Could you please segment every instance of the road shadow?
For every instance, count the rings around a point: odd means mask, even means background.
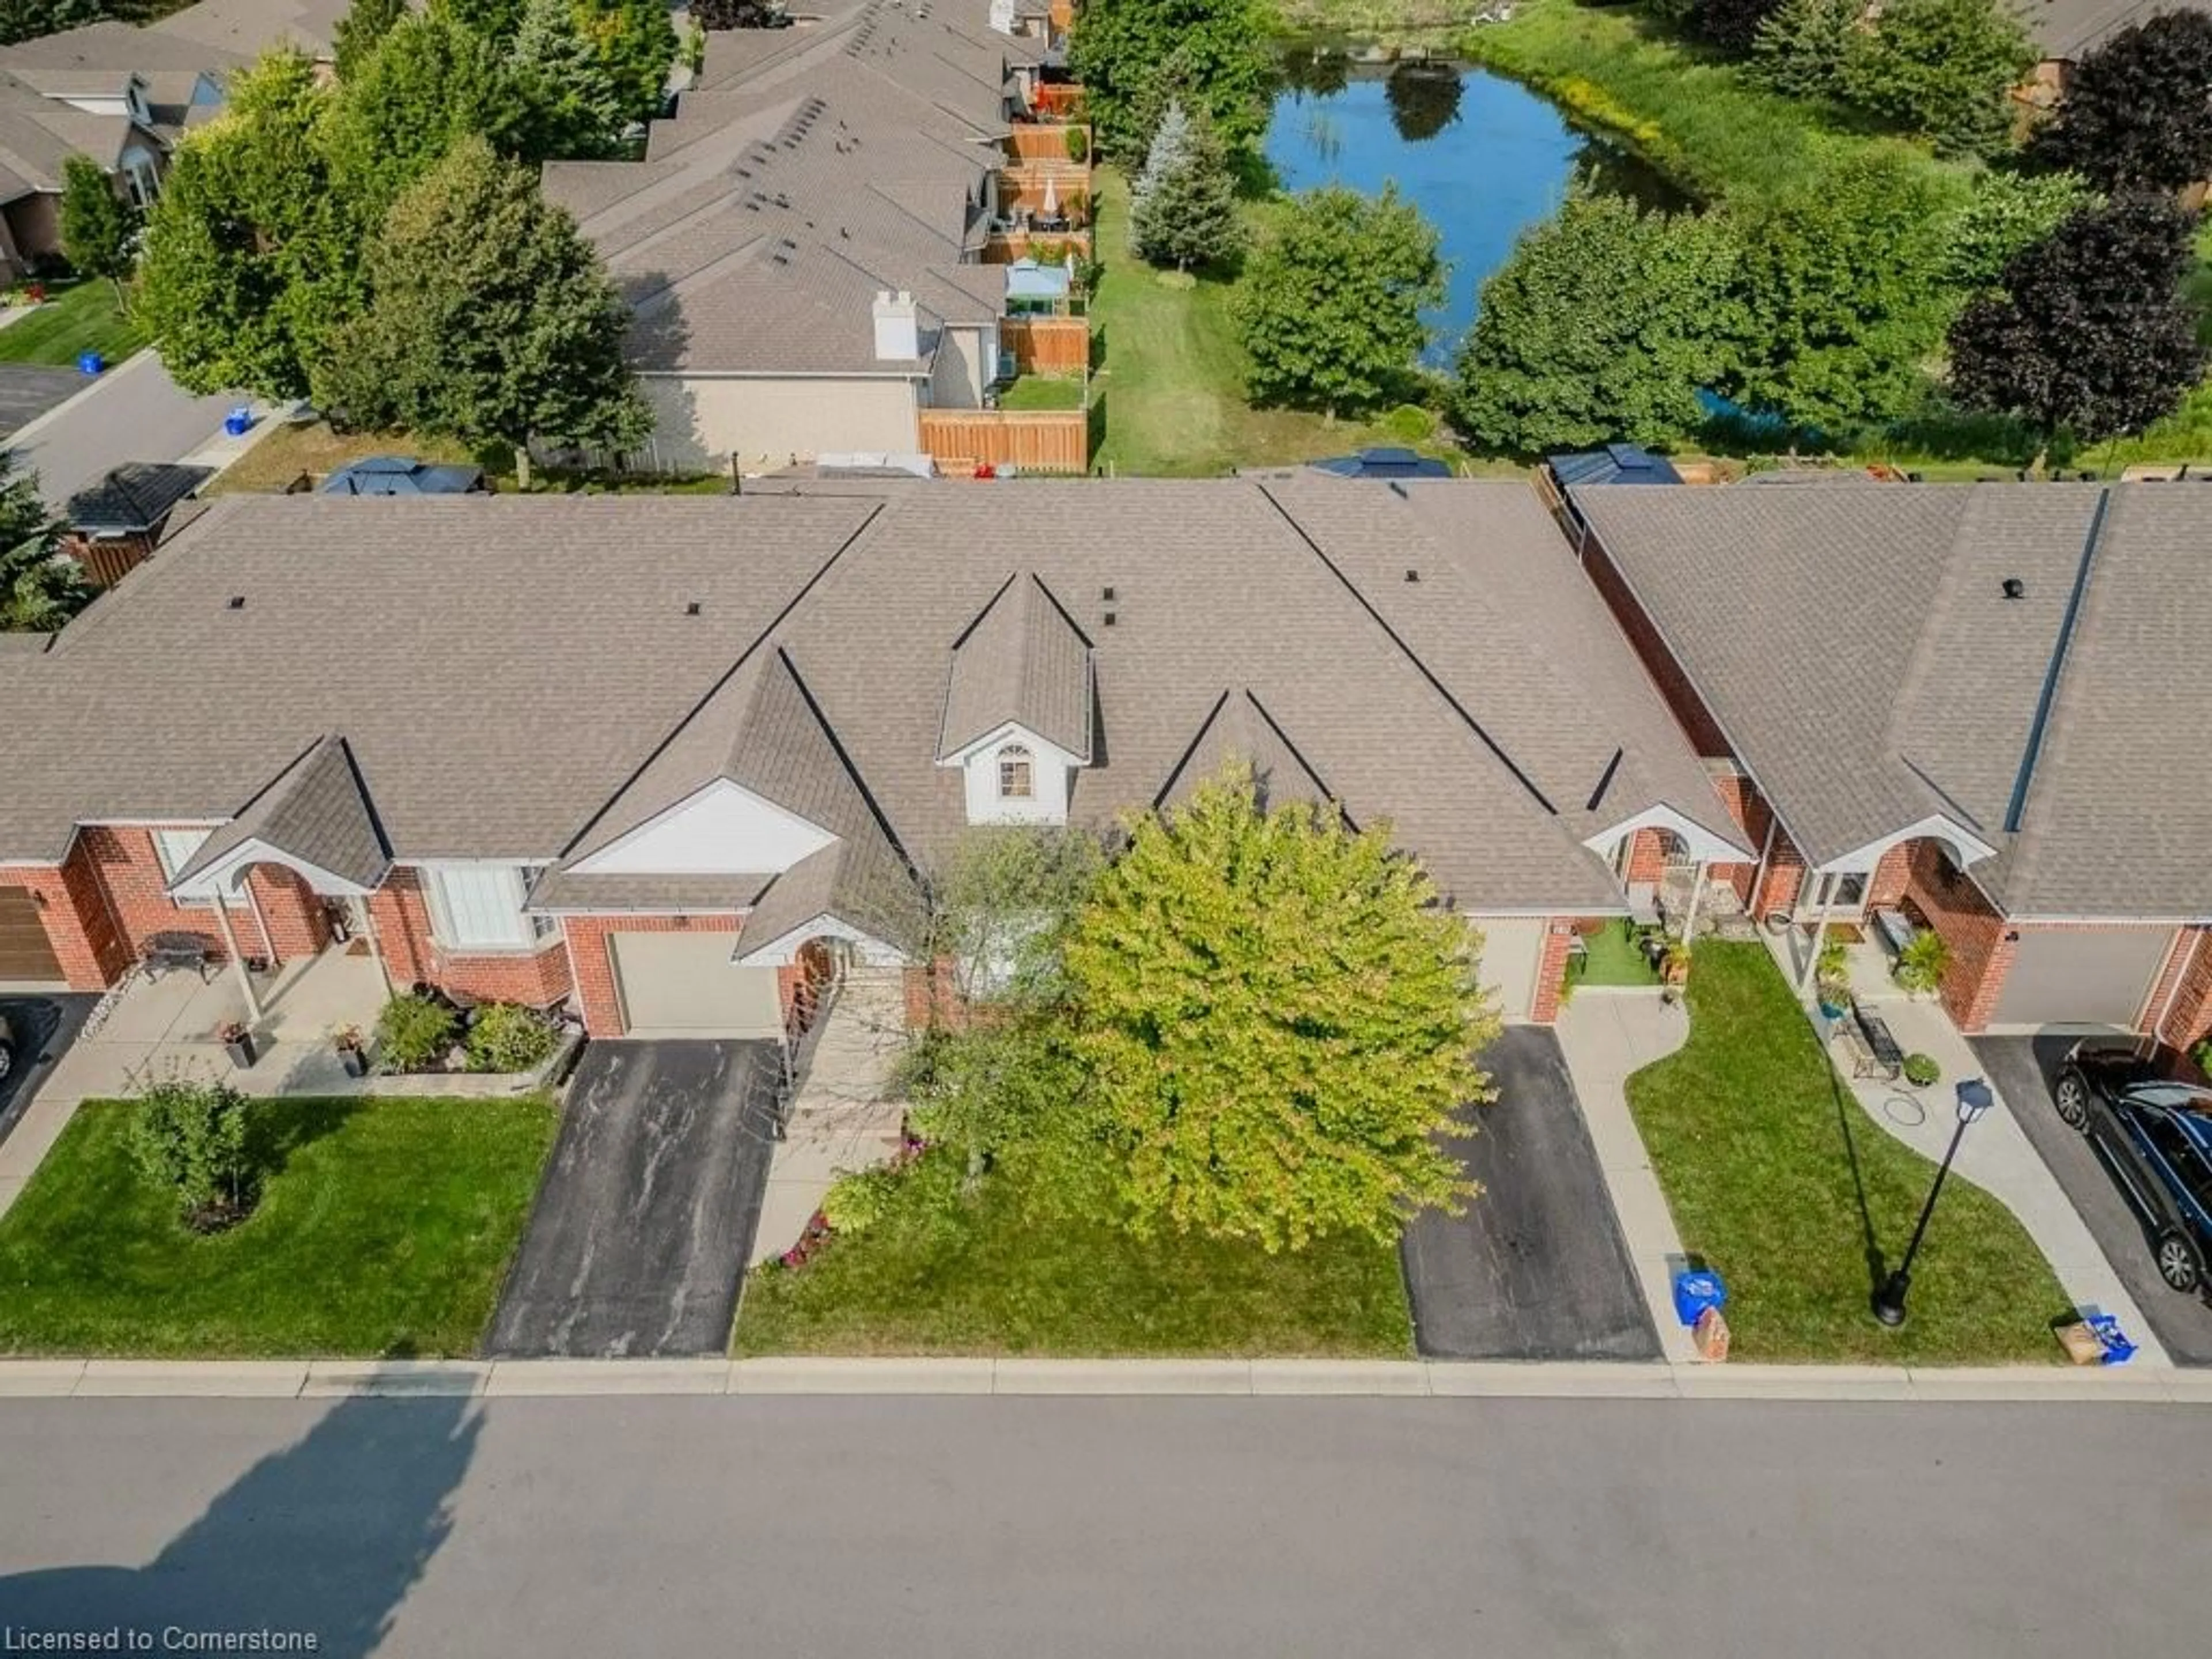
[[[166,1651],[163,1632],[313,1633],[318,1655],[361,1659],[380,1647],[397,1612],[453,1528],[451,1502],[472,1458],[482,1419],[459,1396],[400,1400],[358,1398],[341,1401],[294,1445],[264,1457],[216,1497],[199,1517],[144,1566],[72,1566],[0,1577],[0,1617],[14,1637],[121,1631],[125,1651]]]

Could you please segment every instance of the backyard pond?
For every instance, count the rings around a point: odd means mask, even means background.
[[[1520,232],[1554,211],[1575,173],[1586,170],[1601,189],[1625,193],[1648,205],[1678,209],[1686,200],[1667,180],[1617,146],[1573,128],[1556,107],[1521,84],[1480,69],[1436,60],[1366,64],[1336,52],[1302,49],[1288,52],[1263,149],[1282,187],[1295,191],[1337,182],[1372,194],[1390,181],[1437,226],[1449,267],[1447,303],[1425,317],[1434,332],[1425,361],[1444,365],[1474,316],[1480,283],[1505,261]]]

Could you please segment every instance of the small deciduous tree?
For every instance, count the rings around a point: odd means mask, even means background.
[[[669,75],[682,46],[665,0],[570,0],[575,29],[590,46],[601,72],[613,90],[622,121],[650,119],[659,112],[666,94]]]
[[[2082,179],[2071,173],[2039,173],[1987,169],[1975,175],[1969,199],[1948,219],[1944,279],[1947,287],[1970,296],[1993,287],[2013,257],[2051,234],[2061,222],[2090,202],[2090,191]]]
[[[226,1085],[198,1083],[172,1077],[148,1086],[134,1103],[127,1139],[133,1158],[145,1180],[173,1194],[185,1224],[198,1231],[210,1231],[240,1221],[250,1210],[255,1195],[246,1098]]]
[[[628,313],[591,248],[566,212],[544,202],[529,170],[499,159],[483,138],[463,138],[437,167],[396,202],[367,255],[371,306],[337,332],[316,392],[319,400],[362,423],[449,435],[472,445],[512,445],[526,482],[528,440],[537,436],[559,446],[625,450],[643,441],[651,420],[622,353]]]
[[[64,186],[60,206],[60,232],[63,252],[81,275],[109,280],[120,305],[124,298],[123,282],[134,270],[139,221],[136,210],[119,195],[106,172],[87,156],[71,155],[64,162]]]
[[[2178,190],[2212,176],[2212,12],[2177,9],[2120,31],[2087,54],[2074,68],[2055,115],[2037,134],[2035,149],[2045,161],[2078,172],[2109,190],[2131,186]]]
[[[92,594],[77,562],[58,551],[59,527],[40,498],[34,474],[16,472],[12,457],[0,453],[0,631],[48,632],[58,629],[88,602]]]
[[[1962,154],[1992,155],[2009,143],[2012,106],[2009,96],[2036,58],[2021,18],[2002,0],[1886,0],[1869,30],[1855,34],[1844,69],[1844,90],[1852,101],[1903,130],[1931,139],[1939,149]]]
[[[1437,233],[1415,206],[1388,185],[1379,197],[1332,185],[1292,196],[1273,228],[1249,261],[1236,312],[1249,360],[1247,389],[1255,401],[1322,409],[1332,414],[1369,407],[1391,396],[1412,371],[1430,336],[1420,314],[1445,299],[1445,271]]]
[[[1477,987],[1474,939],[1415,864],[1393,848],[1383,829],[1349,830],[1339,814],[1300,805],[1261,811],[1247,768],[1205,784],[1183,807],[1132,822],[1130,841],[1076,920],[1065,952],[1078,1016],[1076,1048],[1134,1226],[1255,1240],[1273,1251],[1348,1232],[1389,1241],[1416,1211],[1459,1206],[1475,1189],[1439,1139],[1470,1131],[1468,1109],[1491,1093],[1474,1057],[1498,1031],[1497,1015]]]
[[[1133,248],[1148,263],[1182,269],[1232,259],[1243,247],[1243,228],[1226,155],[1202,112],[1193,116],[1175,102],[1163,118],[1143,168],[1132,186],[1130,227]]]
[[[333,44],[333,65],[339,81],[349,80],[359,72],[390,30],[409,14],[408,0],[353,0],[352,5],[335,27]]]
[[[1554,216],[1524,233],[1506,263],[1484,283],[1475,323],[1459,349],[1451,408],[1454,422],[1476,445],[1527,454],[1614,441],[1664,444],[1694,431],[1705,417],[1698,393],[1731,368],[1741,334],[1741,306],[1732,295],[1738,248],[1729,225],[1717,216],[1646,214],[1625,199],[1577,187]]]
[[[2084,443],[2139,432],[2174,409],[2204,373],[2206,352],[2197,337],[2197,314],[2180,286],[2191,262],[2191,219],[2162,198],[2139,193],[2076,213],[2005,266],[2000,295],[1980,297],[1967,307],[1950,331],[1951,381],[1954,395],[1971,406],[2018,416],[2048,442],[2063,429]]]

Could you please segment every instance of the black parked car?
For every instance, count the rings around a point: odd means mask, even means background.
[[[2147,1059],[2130,1049],[2081,1043],[2069,1051],[2057,1076],[2054,1097],[2060,1118],[2088,1137],[2150,1231],[2160,1277],[2176,1291],[2193,1292],[2204,1285],[2212,1253],[2212,1091],[2198,1078],[2186,1077],[2186,1063],[2172,1054]]]
[[[4,1081],[14,1067],[21,1036],[6,1012],[0,1009],[0,1081]]]

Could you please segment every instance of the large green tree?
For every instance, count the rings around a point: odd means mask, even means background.
[[[355,0],[345,16],[340,19],[334,33],[334,68],[340,81],[350,79],[360,72],[387,33],[410,12],[407,0]]]
[[[1555,216],[1524,233],[1506,264],[1484,283],[1476,321],[1457,354],[1451,414],[1469,441],[1488,448],[1526,454],[1617,441],[1665,444],[1696,430],[1705,417],[1698,393],[1731,369],[1741,345],[1741,306],[1734,291],[1738,247],[1728,223],[1717,216],[1644,214],[1625,198],[1577,188]]]
[[[669,74],[681,46],[665,0],[568,0],[577,32],[590,46],[599,67],[615,89],[624,120],[647,120],[658,114],[665,100]]]
[[[2005,0],[1886,0],[1870,29],[1856,32],[1843,69],[1844,90],[1852,101],[1904,131],[1928,137],[1941,149],[1963,154],[1992,155],[2008,145],[2012,126],[2011,94],[2037,57],[2022,21]]]
[[[1968,199],[1948,220],[1944,280],[1948,287],[1971,296],[1997,285],[2006,265],[2025,249],[2045,238],[2070,216],[2091,203],[2089,188],[2078,175],[2069,173],[2042,173],[1985,169],[1975,175]]]
[[[1898,416],[1925,387],[1925,373],[1959,301],[1943,280],[1953,192],[1911,161],[1878,151],[1847,161],[1753,216],[1742,227],[1737,292],[1747,311],[1746,350],[1720,387],[1747,409],[1834,437]]]
[[[1400,391],[1430,337],[1420,313],[1442,305],[1447,290],[1437,234],[1415,206],[1387,185],[1380,197],[1330,185],[1291,197],[1268,236],[1249,259],[1235,309],[1249,356],[1248,392],[1255,401],[1344,412],[1370,407]]]
[[[76,562],[58,553],[59,527],[41,499],[35,475],[16,471],[12,457],[0,451],[0,631],[51,631],[59,628],[89,600],[92,593]]]
[[[1193,116],[1177,102],[1170,106],[1156,134],[1144,167],[1131,187],[1130,227],[1132,242],[1139,256],[1152,264],[1181,269],[1233,259],[1243,246],[1243,228],[1226,154],[1202,112]]]
[[[107,14],[100,0],[0,0],[0,44],[12,44],[85,26],[100,21]]]
[[[1262,811],[1245,769],[1208,782],[1183,807],[1133,822],[1128,845],[1076,919],[1065,951],[1089,1094],[1135,1226],[1257,1241],[1273,1251],[1347,1232],[1390,1241],[1414,1212],[1458,1206],[1475,1191],[1440,1139],[1470,1130],[1470,1108],[1491,1095],[1474,1056],[1499,1030],[1496,1013],[1478,988],[1474,934],[1380,827],[1353,832],[1337,813],[1299,804]]]
[[[1952,389],[1962,403],[2019,416],[2040,435],[2045,448],[2062,430],[2082,443],[2135,433],[2173,410],[2204,372],[2206,354],[2197,337],[2197,313],[2181,289],[2191,262],[2192,220],[2162,197],[2138,193],[2076,213],[2005,266],[2001,295],[1977,299],[1960,315],[1950,333]]]
[[[64,162],[64,184],[59,213],[63,253],[81,275],[109,280],[120,303],[123,281],[134,270],[139,218],[136,210],[122,198],[106,171],[87,156],[72,155]]]
[[[434,10],[406,16],[393,27],[354,77],[341,85],[330,118],[326,145],[332,179],[365,226],[374,226],[401,193],[422,176],[465,135],[486,135],[500,141],[520,115],[501,55],[477,33]]]
[[[2073,69],[2055,117],[2037,134],[2037,149],[2045,161],[2081,173],[2109,190],[2131,186],[2178,190],[2212,176],[2212,12],[2175,10],[2121,31],[2089,52]]]
[[[522,113],[519,149],[535,157],[603,158],[615,155],[627,119],[624,94],[581,31],[574,0],[530,0],[514,39],[510,79]]]
[[[1231,152],[1252,148],[1266,129],[1273,79],[1265,15],[1258,0],[1086,0],[1069,47],[1070,68],[1085,88],[1086,107],[1106,155],[1133,167],[1146,152],[1154,129],[1171,100],[1203,109]]]
[[[622,352],[628,312],[572,218],[542,198],[531,171],[498,158],[483,138],[466,137],[394,204],[367,254],[370,307],[336,332],[316,387],[317,400],[359,422],[453,436],[473,446],[510,445],[526,478],[528,440],[538,438],[559,447],[624,450],[643,441],[651,421]]]
[[[285,48],[270,53],[232,82],[226,114],[180,144],[146,226],[140,270],[138,308],[169,372],[186,389],[204,393],[244,389],[281,399],[306,393],[311,358],[330,328],[357,307],[359,222],[332,181],[320,142],[328,98],[305,56]]]

